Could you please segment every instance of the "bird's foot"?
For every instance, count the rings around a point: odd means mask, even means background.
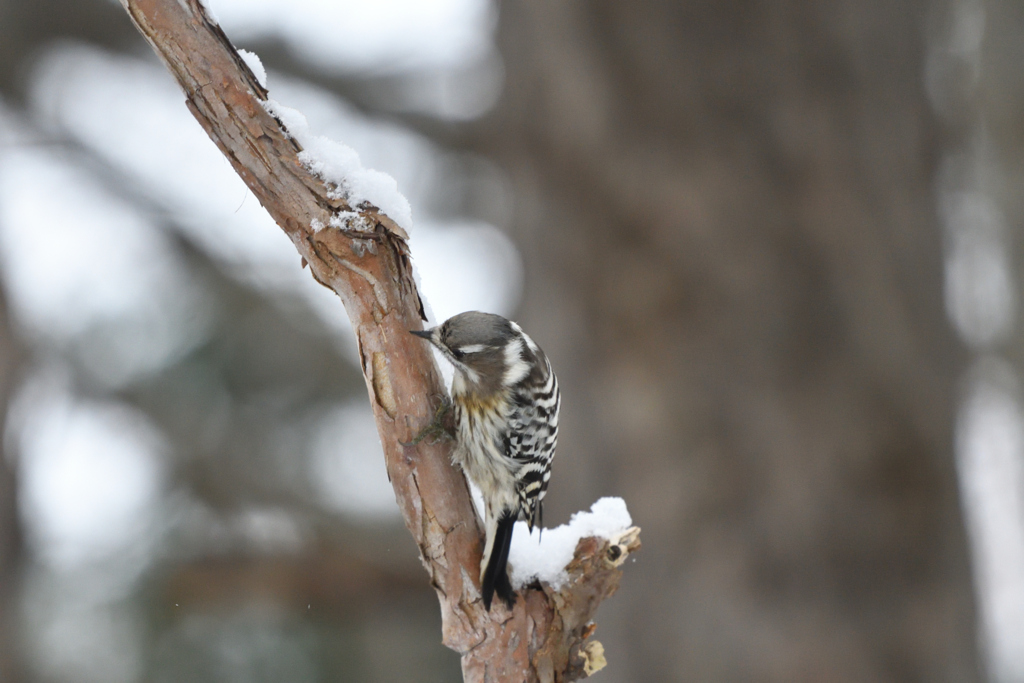
[[[409,446],[415,446],[428,438],[432,439],[429,443],[436,443],[445,438],[454,438],[454,429],[452,404],[451,399],[445,396],[435,412],[433,420],[427,425],[410,441],[402,445]]]

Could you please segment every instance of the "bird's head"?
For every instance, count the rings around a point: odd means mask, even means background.
[[[509,369],[523,363],[523,354],[525,350],[522,333],[514,323],[498,315],[473,311],[453,316],[437,327],[422,331],[410,331],[416,335],[428,340],[451,362],[462,379],[486,391],[496,391],[507,382]]]

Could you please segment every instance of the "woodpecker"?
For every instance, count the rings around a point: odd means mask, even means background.
[[[497,315],[472,311],[458,314],[433,329],[411,332],[431,342],[455,367],[451,393],[457,443],[452,458],[482,493],[484,504],[485,545],[481,564],[481,588],[484,605],[488,611],[495,593],[511,608],[515,599],[506,568],[515,521],[524,519],[531,530],[542,523],[542,502],[547,489],[557,441],[560,394],[557,381],[545,353],[516,323]]]

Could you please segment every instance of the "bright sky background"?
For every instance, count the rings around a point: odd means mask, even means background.
[[[316,64],[341,71],[365,71],[386,72],[413,69],[463,68],[466,64],[484,59],[493,48],[493,36],[497,19],[496,7],[487,0],[432,0],[425,2],[410,0],[375,0],[371,2],[333,2],[321,0],[205,0],[232,41],[244,48],[247,41],[269,37],[281,38],[297,55]]]
[[[150,543],[156,521],[154,501],[158,502],[162,479],[162,455],[166,445],[159,432],[140,411],[114,402],[86,401],[72,397],[59,371],[39,373],[21,394],[12,411],[12,421],[19,436],[18,444],[22,465],[21,509],[28,520],[29,539],[40,557],[53,568],[64,570],[116,554],[135,554]]]

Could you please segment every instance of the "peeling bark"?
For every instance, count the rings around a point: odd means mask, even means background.
[[[135,24],[173,74],[186,95],[186,105],[250,189],[292,241],[314,278],[341,297],[356,333],[363,373],[397,501],[439,598],[442,612],[444,644],[462,654],[463,673],[466,681],[570,681],[589,675],[604,665],[603,646],[587,639],[594,632],[592,617],[601,601],[616,591],[624,559],[639,548],[639,529],[631,529],[616,539],[582,538],[568,569],[570,580],[558,592],[538,583],[523,590],[511,612],[500,605],[490,612],[483,610],[477,578],[481,554],[481,532],[464,477],[450,462],[450,442],[407,444],[431,420],[444,389],[429,348],[407,331],[422,328],[423,310],[411,272],[406,233],[374,206],[351,207],[297,159],[300,146],[262,106],[267,93],[198,0],[121,0]],[[332,216],[350,211],[358,213],[366,231],[329,227]]]

